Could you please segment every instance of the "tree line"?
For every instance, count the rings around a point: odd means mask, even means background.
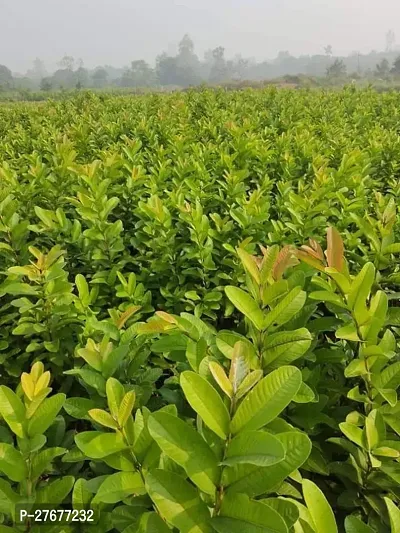
[[[281,51],[274,60],[258,62],[238,55],[227,59],[224,47],[220,46],[206,52],[202,60],[196,55],[194,41],[186,34],[180,42],[175,56],[164,53],[157,56],[154,67],[142,59],[133,60],[127,68],[117,68],[109,65],[99,66],[94,69],[85,68],[82,60],[66,55],[60,61],[57,70],[51,74],[47,72],[43,61],[38,58],[33,62],[33,67],[23,75],[14,75],[8,67],[0,64],[0,86],[3,90],[16,89],[41,90],[45,91],[78,88],[101,88],[110,87],[141,88],[163,86],[186,87],[207,83],[217,83],[233,81],[274,79],[284,76],[295,76],[301,74],[312,77],[324,76],[331,80],[338,80],[349,77],[353,78],[368,77],[386,80],[393,76],[400,76],[400,54],[391,49],[381,52],[374,51],[369,54],[360,54],[355,52],[346,57],[334,57],[331,45],[325,46],[323,54],[295,57],[286,51]]]

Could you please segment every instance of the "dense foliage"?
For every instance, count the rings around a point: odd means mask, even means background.
[[[98,532],[260,533],[398,533],[400,529],[400,413],[397,389],[400,384],[398,285],[400,242],[397,208],[399,194],[399,94],[347,89],[337,93],[270,90],[231,92],[205,90],[169,95],[149,95],[132,98],[86,94],[67,101],[0,106],[0,493],[1,533],[21,531],[89,531],[92,526],[20,524],[18,508],[45,506],[95,509]]]

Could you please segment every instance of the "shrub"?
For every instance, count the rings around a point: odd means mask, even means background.
[[[94,525],[66,523],[41,526],[28,519],[21,523],[19,510],[49,506],[53,509],[93,510],[98,532],[219,533],[242,531],[292,533],[398,533],[400,434],[397,390],[400,384],[398,288],[399,270],[397,94],[347,88],[336,92],[267,90],[226,91],[205,89],[173,94],[148,94],[132,98],[86,93],[41,105],[23,104],[0,107],[0,299],[0,531],[89,531]]]

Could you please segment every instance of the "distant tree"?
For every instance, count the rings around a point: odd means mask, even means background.
[[[329,57],[331,57],[333,54],[333,50],[331,45],[326,45],[328,46],[324,47],[325,55]]]
[[[47,77],[44,78],[43,77],[40,83],[40,90],[48,92],[49,91],[52,89],[52,82],[51,78]]]
[[[12,73],[10,69],[4,65],[0,65],[0,86],[3,88],[8,88],[12,87],[13,83],[13,78]]]
[[[375,68],[374,75],[375,77],[383,79],[387,79],[389,75],[390,71],[390,66],[388,60],[385,58],[381,60],[381,62],[376,65],[376,70]]]
[[[246,79],[248,70],[250,65],[250,61],[244,58],[239,54],[234,57],[234,59],[229,63],[228,69],[230,72],[230,76],[233,80],[237,80],[237,81],[241,80]]]
[[[20,91],[26,91],[28,92],[37,89],[37,84],[35,84],[34,80],[31,78],[27,76],[14,76],[13,79],[13,88],[17,89]]]
[[[178,55],[176,56],[177,72],[177,77],[179,80],[179,85],[185,87],[198,84],[201,80],[200,71],[200,63],[198,58],[194,51],[195,47],[193,42],[189,35],[185,34],[178,46]]]
[[[276,60],[278,62],[282,62],[291,57],[290,52],[286,50],[284,51],[279,51]]]
[[[121,68],[114,67],[109,65],[104,65],[103,67],[106,71],[108,76],[107,80],[109,84],[114,81],[115,81],[121,77],[125,71],[129,69],[129,67],[128,66]]]
[[[47,75],[47,74],[44,62],[39,58],[37,57],[33,62],[33,68],[32,70],[34,78],[41,80],[43,78]]]
[[[178,85],[178,67],[177,62],[175,57],[168,56],[165,52],[156,57],[156,72],[159,83],[163,86],[174,85]]]
[[[214,58],[213,57],[213,51],[211,48],[204,53],[204,62],[207,63],[212,64]]]
[[[188,87],[189,85],[196,84],[199,80],[198,76],[192,68],[188,66],[186,67],[181,65],[179,61],[179,56],[174,57],[168,56],[165,52],[156,58],[156,72],[159,83],[164,86],[173,85],[173,86]]]
[[[345,77],[347,73],[347,69],[345,64],[342,60],[338,59],[337,59],[326,69],[326,74],[328,78],[340,78]]]
[[[74,68],[75,61],[73,57],[71,56],[66,55],[59,61],[58,65],[60,68],[61,69],[73,70]]]
[[[99,88],[104,87],[107,83],[108,78],[108,74],[106,70],[102,67],[97,67],[92,75],[92,79],[94,86],[94,87]]]
[[[388,52],[392,51],[396,40],[395,33],[392,31],[394,30],[389,30],[386,34],[386,51]]]
[[[131,67],[125,71],[120,80],[119,84],[124,87],[149,87],[155,84],[155,72],[149,65],[146,61],[142,60],[136,60],[131,62]]]
[[[82,66],[81,66],[74,73],[76,81],[76,86],[77,88],[81,88],[89,86],[89,73],[87,69]]]
[[[393,66],[391,70],[391,73],[397,76],[400,75],[400,56],[398,56],[395,60],[393,64]]]
[[[59,69],[55,71],[51,79],[52,86],[55,88],[70,89],[75,87],[76,83],[76,79],[74,71],[70,69]]]
[[[224,47],[219,46],[212,51],[212,55],[213,61],[210,74],[210,81],[215,82],[225,81],[227,78],[227,66],[225,58],[225,51]]]
[[[194,55],[194,43],[188,34],[185,34],[178,46],[179,54],[180,57],[184,59],[184,58],[189,62],[190,62]]]

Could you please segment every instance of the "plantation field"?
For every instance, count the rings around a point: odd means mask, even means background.
[[[149,533],[400,533],[400,424],[399,291],[400,94],[348,88],[337,92],[268,89],[239,91],[205,90],[126,97],[86,93],[58,102],[0,105],[0,519],[0,533],[23,531],[91,532],[90,523],[41,524],[19,521],[19,509],[44,507],[55,509],[93,510],[98,532]]]

